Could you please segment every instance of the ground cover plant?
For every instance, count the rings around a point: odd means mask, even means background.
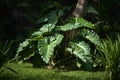
[[[13,41],[4,41],[6,42],[0,41],[1,42],[0,45],[0,68],[3,67],[6,69],[1,69],[0,72],[0,74],[6,70],[7,69],[17,74],[17,72],[13,70],[13,69],[5,65],[8,63],[12,61],[14,59],[9,58],[11,57],[10,50],[10,49],[12,45]]]
[[[33,65],[29,63],[15,64],[17,63],[10,63],[6,65],[9,66],[9,67],[14,69],[17,73],[18,71],[18,74],[16,74],[8,70],[7,70],[0,75],[0,80],[109,80],[109,76],[108,73],[103,71],[104,72],[97,71],[99,72],[95,72],[81,71],[60,71],[56,69],[51,69],[51,70],[44,68],[33,68]]]
[[[114,40],[109,37],[105,40],[103,40],[101,45],[98,49],[98,50],[100,53],[100,58],[101,62],[105,69],[106,71],[107,69],[110,73],[111,80],[119,80],[120,78],[120,36],[118,35],[117,34],[117,38]]]

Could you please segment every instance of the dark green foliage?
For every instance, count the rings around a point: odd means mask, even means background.
[[[110,1],[104,0],[92,0],[88,1],[87,7],[85,11],[84,12],[84,18],[86,18],[86,19],[91,21],[91,22],[95,23],[98,33],[99,34],[101,38],[105,38],[107,36],[105,35],[113,36],[114,36],[114,35],[116,32],[119,33],[120,29],[118,28],[120,24],[119,20],[120,18],[120,11],[118,11],[118,8],[120,8],[120,4],[119,6],[120,1],[118,0],[113,0],[115,1],[111,0]]]
[[[7,66],[6,67],[6,63],[7,63],[13,60],[14,59],[10,59],[11,55],[10,51],[13,41],[6,41],[5,43],[1,41],[0,46],[0,69],[3,67],[4,67],[9,70],[17,74],[18,73],[11,68]],[[0,71],[0,74],[4,71],[3,69],[2,71]]]
[[[97,34],[94,31],[90,32],[89,31],[90,31],[96,27],[91,23],[82,18],[83,19],[76,18],[78,19],[73,19],[77,21],[73,21],[76,23],[69,23],[64,25],[58,26],[57,26],[54,24],[48,24],[44,25],[37,31],[32,34],[30,38],[25,40],[24,42],[20,44],[17,51],[17,55],[15,56],[25,57],[22,60],[22,61],[27,59],[33,55],[35,55],[31,53],[30,52],[28,56],[21,55],[22,52],[27,50],[29,49],[33,50],[33,53],[37,53],[36,52],[40,54],[42,59],[47,63],[49,63],[51,58],[52,58],[52,55],[55,55],[54,52],[58,52],[55,54],[62,54],[60,53],[56,50],[55,49],[58,45],[61,46],[61,48],[63,51],[65,47],[62,47],[61,42],[62,43],[64,43],[63,38],[64,37],[65,39],[65,34],[60,32],[65,32],[74,30],[78,30],[78,31],[86,29],[88,32],[86,34],[84,31],[84,35],[82,34],[78,34],[78,37],[74,38],[70,38],[70,43],[68,42],[69,43],[67,47],[69,46],[68,51],[72,54],[74,54],[77,58],[82,60],[85,63],[89,64],[89,62],[92,63],[92,58],[90,54],[90,47],[88,43],[84,42],[84,39],[83,42],[81,38],[79,41],[79,36],[83,36],[84,38],[88,40],[95,45],[99,45],[100,42],[99,42],[99,38]],[[35,49],[33,48],[36,47],[38,48]],[[95,41],[95,39],[98,40],[98,41]],[[33,46],[31,45],[34,45],[34,47]],[[24,54],[26,54],[25,52]],[[36,43],[38,44],[35,44]]]
[[[108,40],[103,40],[101,45],[102,46],[98,47],[98,51],[100,52],[100,58],[101,62],[105,69],[106,70],[108,70],[110,72],[111,80],[119,80],[120,78],[120,66],[119,68],[120,64],[120,36],[118,35],[117,34],[117,39],[116,40],[112,40],[109,36],[107,39]]]
[[[100,38],[104,38],[106,38],[106,35],[115,37],[116,33],[120,33],[120,27],[119,29],[120,21],[119,23],[120,17],[120,13],[119,9],[120,5],[120,0],[109,0],[111,1],[103,0],[87,0],[87,3],[86,8],[83,14],[83,18],[68,18],[72,15],[72,11],[74,10],[77,0],[43,0],[44,1],[38,0],[37,1],[31,0],[1,0],[0,3],[0,10],[1,8],[0,17],[0,39],[1,41],[12,40],[16,40],[14,44],[15,45],[10,48],[11,53],[13,48],[14,50],[12,54],[12,58],[14,56],[16,49],[17,46],[18,48],[16,57],[20,56],[20,61],[23,62],[24,60],[28,60],[32,58],[30,57],[35,57],[36,54],[40,56],[42,56],[42,59],[47,63],[48,63],[52,60],[56,63],[62,62],[60,63],[70,62],[68,58],[71,56],[75,59],[72,59],[71,63],[74,62],[78,64],[78,67],[81,63],[81,61],[86,62],[85,65],[89,66],[88,65],[93,63],[91,55],[96,47],[97,46],[101,47],[100,43]],[[19,42],[20,43],[19,48],[18,46]],[[98,34],[101,37],[99,38]],[[69,33],[69,35],[65,34]],[[0,63],[3,64],[2,61]],[[47,44],[45,45],[42,44]],[[38,63],[39,65],[39,60]]]
[[[0,46],[0,67],[2,67],[7,61],[8,63],[10,56],[10,52],[9,54],[10,50],[11,47],[12,43],[13,42],[6,41],[5,43],[1,41]]]

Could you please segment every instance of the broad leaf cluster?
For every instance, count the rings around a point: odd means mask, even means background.
[[[76,56],[76,58],[77,58],[81,60],[85,63],[87,63],[92,62],[91,51],[90,44],[88,42],[89,42],[95,45],[100,45],[99,38],[99,37],[95,32],[94,30],[95,28],[94,24],[93,24],[82,18],[76,18],[74,22],[72,23],[68,23],[63,25],[59,25],[59,26],[55,24],[51,23],[52,24],[46,24],[44,25],[39,29],[33,33],[30,37],[31,38],[26,39],[24,42],[20,43],[19,48],[18,46],[17,55],[15,56],[19,56],[22,57],[21,53],[28,49],[32,52],[25,56],[24,56],[22,60],[26,60],[30,58],[32,53],[32,56],[34,55],[33,53],[39,53],[44,62],[49,63],[52,55],[54,55],[54,51],[55,53],[56,51],[55,49],[58,45],[62,47],[63,43],[67,44],[66,43],[64,40],[66,37],[67,36],[63,33],[69,32],[70,35],[72,35],[76,33],[72,31],[76,29],[78,34],[75,35],[78,37],[74,37],[74,35],[72,39],[69,35],[69,38],[67,48],[64,47],[60,49],[66,50],[67,52],[72,54]],[[71,32],[73,33],[70,33]],[[86,41],[87,40],[87,43]]]

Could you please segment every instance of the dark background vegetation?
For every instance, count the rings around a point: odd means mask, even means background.
[[[0,67],[4,64],[2,63],[9,61],[9,59],[13,59],[15,57],[19,44],[25,40],[25,39],[29,38],[31,34],[37,30],[43,26],[41,25],[47,24],[55,20],[56,17],[56,13],[60,15],[57,15],[59,17],[57,21],[56,25],[61,25],[65,24],[70,21],[71,17],[73,17],[73,15],[72,14],[76,6],[77,0],[0,0]],[[120,33],[120,0],[86,0],[87,2],[84,12],[82,17],[88,21],[93,23],[96,27],[95,32],[99,35],[100,39],[107,39],[105,38],[110,37],[114,40],[116,39],[116,35]],[[68,66],[71,65],[75,66],[75,56],[67,54],[69,55],[64,56],[64,54],[62,54],[62,57],[60,53],[64,53],[65,49],[64,48],[62,48],[66,46],[62,44],[67,44],[68,42],[63,39],[65,42],[61,44],[62,46],[63,47],[58,46],[58,47],[54,49],[58,50],[59,54],[57,54],[55,60],[58,61],[62,59],[61,64],[56,65],[58,66],[58,67],[64,64]],[[38,67],[46,65],[41,58],[42,57],[38,54],[35,54],[33,57],[26,61],[33,63],[34,68],[35,67]],[[90,51],[93,53],[95,49],[95,45],[89,43],[92,50]],[[100,64],[95,70],[100,70],[101,68]],[[49,18],[52,21],[47,21],[45,20]],[[70,59],[65,57],[66,56],[70,57]],[[37,48],[35,46],[33,50]],[[54,60],[54,55],[51,59],[53,58]],[[65,36],[66,37],[65,33],[63,33]],[[5,53],[5,55],[3,54],[1,53]],[[65,61],[64,58],[66,58]],[[79,62],[83,63],[80,61],[79,61]],[[70,68],[68,67],[67,67],[68,69]],[[91,70],[95,71],[92,69],[91,69]],[[75,68],[76,70],[76,65]]]
[[[77,1],[78,0],[48,0],[36,0],[38,1],[30,0],[1,0],[0,3],[0,41],[4,42],[8,40],[13,40],[14,42],[12,49],[13,53],[12,51],[13,57],[15,54],[17,53],[15,53],[20,42],[29,37],[32,32],[37,29],[41,27],[40,26],[44,24],[44,22],[39,22],[39,19],[44,18],[42,17],[48,15],[49,12],[56,10],[60,10],[65,8],[62,18],[65,20],[71,16],[72,16],[72,13],[76,5]],[[120,1],[118,0],[87,0],[87,4],[83,17],[89,21],[90,21],[95,24],[96,24],[98,29],[97,30],[98,33],[101,38],[105,38],[107,34],[108,35],[113,36],[120,32],[120,9]],[[57,23],[60,24],[61,24],[61,22]]]
[[[61,0],[49,0],[51,1],[45,0],[44,1],[38,0],[37,1],[31,0],[24,0],[26,1],[20,0],[1,0],[0,3],[0,39],[1,40],[13,39],[14,40],[18,39],[20,40],[25,38],[29,36],[29,35],[33,28],[34,29],[40,27],[41,24],[36,23],[37,20],[41,18],[41,17],[46,15],[51,11],[56,9],[69,8],[69,10],[65,10],[63,17],[63,19],[67,18],[72,15],[72,11],[74,10],[77,0],[65,0],[67,1]],[[104,35],[107,33],[105,32],[109,33],[119,31],[120,19],[120,1],[118,0],[110,0],[112,1],[104,0],[88,0],[87,8],[92,7],[100,14],[90,13],[84,13],[84,17],[88,20],[95,23],[99,21],[100,22],[101,22],[100,26],[102,27],[100,31],[101,34],[99,35]],[[107,31],[107,29],[110,29],[110,32],[109,30]],[[104,26],[106,27],[103,27]]]

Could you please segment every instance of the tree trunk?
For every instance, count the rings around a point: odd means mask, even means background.
[[[78,0],[76,7],[73,12],[73,15],[76,17],[81,17],[83,14],[83,12],[85,8],[86,0]]]
[[[76,8],[74,9],[73,14],[75,17],[82,17],[83,15],[84,10],[87,2],[86,0],[78,0],[77,5],[76,3]],[[78,30],[77,32],[77,30],[73,30],[72,33],[74,33],[73,37],[75,38],[77,35]]]

